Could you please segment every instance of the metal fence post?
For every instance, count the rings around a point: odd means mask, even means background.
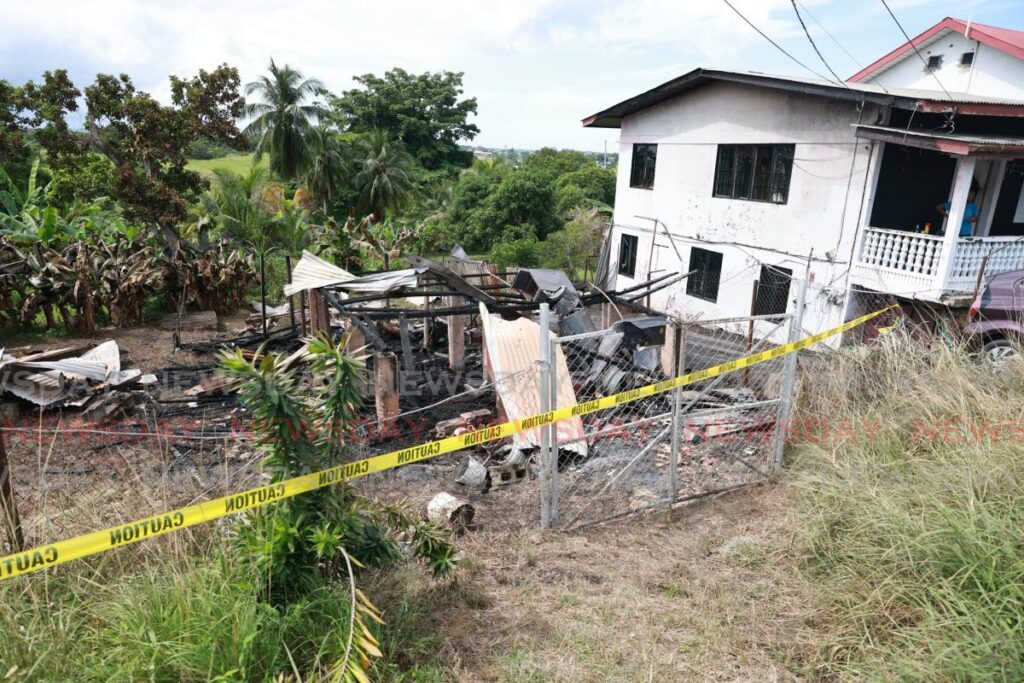
[[[678,490],[677,472],[680,453],[681,427],[682,418],[681,411],[681,405],[682,387],[676,387],[673,392],[673,403],[670,458],[668,470],[668,500],[669,506],[676,501]],[[684,351],[685,347],[685,326],[678,321],[673,323],[674,328],[672,353],[671,374],[674,379],[685,373]]]
[[[550,410],[550,366],[549,321],[550,317],[548,303],[541,303],[539,311],[539,325],[540,329],[539,344],[539,395],[541,412],[546,412]],[[550,458],[550,442],[551,432],[546,428],[542,428],[540,438],[541,442],[539,475],[541,506],[541,527],[545,529],[550,528],[552,521],[552,492],[549,462]]]
[[[558,487],[558,470],[559,450],[556,423],[552,422],[547,428],[549,433],[548,443],[549,453],[548,471],[550,491],[550,526],[559,526]],[[550,340],[549,349],[549,365],[548,380],[550,397],[548,406],[548,410],[558,410],[558,367],[557,360],[558,338],[553,336]]]
[[[780,397],[773,439],[773,464],[772,471],[776,473],[781,470],[782,466],[789,420],[792,414],[795,382],[797,368],[798,352],[792,352],[785,357]],[[799,281],[795,307],[790,322],[788,337],[790,343],[798,340],[802,334],[802,321],[805,305],[807,282],[806,278]]]
[[[24,536],[13,490],[13,472],[10,466],[4,440],[4,433],[0,430],[0,517],[9,539],[10,548],[12,552],[21,552],[25,546]]]

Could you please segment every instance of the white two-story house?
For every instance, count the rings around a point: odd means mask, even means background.
[[[984,261],[987,275],[1024,266],[1024,33],[946,19],[909,42],[843,83],[734,71],[697,69],[586,118],[584,126],[620,129],[619,173],[612,230],[609,234],[610,272],[618,289],[671,272],[693,272],[683,283],[655,294],[651,305],[684,316],[712,319],[753,314],[771,316],[793,310],[792,277],[809,280],[804,327],[810,331],[835,326],[889,294],[908,306],[960,304],[971,297]]]

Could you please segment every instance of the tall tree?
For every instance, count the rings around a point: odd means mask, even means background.
[[[127,217],[162,231],[171,249],[177,249],[181,241],[176,225],[188,216],[188,207],[208,185],[198,173],[186,169],[188,145],[202,135],[238,146],[243,142],[234,121],[241,115],[244,102],[239,94],[240,80],[236,69],[223,65],[211,71],[202,70],[192,79],[171,78],[171,105],[162,105],[145,92],[137,90],[128,75],[113,76],[99,73],[94,83],[84,89],[86,134],[71,131],[67,117],[78,110],[81,93],[63,71],[46,72],[40,85],[30,82],[22,88],[27,108],[33,113],[30,125],[47,155],[47,162],[55,171],[74,174],[87,167],[97,152],[104,156],[114,165],[113,193],[126,209]]]
[[[325,215],[329,214],[331,204],[341,186],[345,184],[347,178],[348,164],[336,133],[323,126],[319,126],[312,131],[311,139],[313,150],[311,162],[306,178],[306,186],[316,201],[319,209]]]
[[[354,179],[355,188],[358,194],[359,207],[363,213],[370,214],[374,223],[382,222],[389,212],[399,212],[411,199],[412,185],[409,175],[410,157],[402,148],[401,143],[390,139],[384,131],[373,131],[364,136],[360,141],[362,156],[359,170]]]
[[[264,101],[245,104],[245,115],[253,119],[243,131],[256,142],[255,156],[258,160],[265,154],[269,154],[271,170],[284,180],[296,179],[309,165],[313,155],[311,140],[312,128],[323,112],[319,105],[306,102],[324,89],[322,83],[317,79],[305,78],[301,72],[286,65],[279,68],[271,58],[268,76],[264,75],[246,85],[245,95],[257,95]]]
[[[463,73],[443,71],[436,73],[411,74],[397,67],[385,73],[383,77],[367,74],[353,79],[363,87],[352,89],[330,99],[333,120],[342,128],[358,132],[385,131],[391,138],[401,140],[410,154],[426,169],[451,171],[469,166],[473,161],[472,152],[460,148],[459,141],[471,141],[479,132],[479,128],[466,120],[477,111],[477,98],[460,99],[463,93]]]
[[[22,153],[24,145],[24,127],[27,122],[25,109],[26,103],[23,91],[4,80],[0,80],[0,165],[5,165],[18,158]]]

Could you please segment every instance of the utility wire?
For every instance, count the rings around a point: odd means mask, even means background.
[[[829,81],[829,79],[811,68],[799,60],[783,48],[754,24],[728,0],[722,1],[749,26],[791,60],[803,68],[816,76],[822,80]]]
[[[881,0],[881,2],[912,48],[921,61],[950,101],[954,101],[948,90],[943,85],[934,71],[928,67],[928,62],[920,52],[895,15],[885,0]]]
[[[797,18],[807,38],[815,52],[821,61],[838,82],[848,89],[850,89],[849,85],[837,74],[827,61],[817,46],[810,34],[797,6],[796,0],[790,0]]]
[[[853,61],[859,69],[863,69],[862,63],[832,34],[828,30],[810,11],[803,3],[798,1],[798,4],[806,15],[810,17],[813,22]]]

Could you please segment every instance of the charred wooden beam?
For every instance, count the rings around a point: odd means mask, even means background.
[[[496,302],[492,296],[470,283],[462,276],[442,266],[422,257],[413,255],[406,258],[416,269],[423,269],[441,280],[448,286],[470,299],[489,305]]]

